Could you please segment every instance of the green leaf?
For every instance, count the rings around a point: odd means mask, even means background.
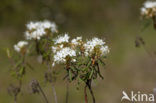
[[[105,64],[100,58],[98,61],[99,65],[100,64],[104,66],[105,66]]]
[[[90,66],[92,62],[90,60],[87,66],[88,68]]]
[[[94,69],[92,69],[91,73],[90,71],[89,79],[91,79],[94,72]]]
[[[21,67],[19,71],[19,74],[22,76],[25,72],[25,67]]]
[[[10,49],[8,48],[6,48],[7,57],[10,58],[11,58],[11,56]]]
[[[22,60],[20,60],[16,63],[15,68],[19,67],[19,66],[22,62]]]
[[[69,71],[69,78],[71,82],[72,80],[72,74],[70,69]]]

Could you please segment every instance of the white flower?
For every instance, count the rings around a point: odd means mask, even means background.
[[[142,7],[144,8],[141,8],[141,14],[143,15],[147,15],[148,12],[146,8]]]
[[[147,1],[144,3],[144,7],[147,8],[151,8],[156,7],[156,2],[152,1]]]
[[[82,37],[78,37],[74,39],[72,39],[71,43],[75,45],[80,45],[82,41]]]
[[[44,29],[36,29],[35,31],[31,32],[27,31],[25,32],[25,36],[27,40],[35,39],[40,40],[40,39],[44,34],[45,36],[45,32]]]
[[[59,43],[69,42],[69,38],[71,38],[67,35],[69,34],[65,34],[64,36],[60,36],[54,40],[55,42],[55,44],[61,44]]]
[[[101,46],[100,51],[101,49],[101,55],[105,55],[109,53],[109,47],[107,46]]]
[[[63,48],[63,44],[55,46],[52,46],[52,50],[54,54],[55,53]]]
[[[141,9],[141,15],[148,17],[153,17],[155,15],[156,11],[156,2],[152,1],[146,1],[143,5],[143,7]]]
[[[76,51],[68,47],[66,47],[62,49],[61,50],[56,52],[54,56],[54,61],[52,65],[54,66],[56,62],[57,63],[62,63],[66,62],[66,58],[67,56],[72,57],[76,56]],[[71,60],[74,62],[77,60],[73,59]]]
[[[52,33],[53,33],[57,32],[57,28],[55,23],[54,23],[46,20],[42,22],[41,25],[44,29],[50,29]]]
[[[108,46],[106,46],[104,41],[100,39],[95,37],[96,38],[94,38],[91,40],[87,41],[84,45],[85,51],[85,55],[87,56],[93,53],[95,51],[93,50],[97,48],[95,47],[99,48],[99,49],[101,53],[101,55],[106,55],[109,51]]]
[[[15,45],[14,46],[15,51],[20,52],[22,48],[24,48],[27,44],[28,46],[28,42],[24,41],[20,41]]]
[[[25,36],[27,40],[35,39],[39,40],[42,36],[46,35],[46,31],[47,29],[51,31],[53,33],[57,32],[57,28],[55,23],[45,20],[46,21],[40,22],[31,22],[26,25],[27,29],[26,33],[25,31]]]

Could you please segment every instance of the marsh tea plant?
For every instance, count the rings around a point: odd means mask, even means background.
[[[103,77],[100,71],[100,66],[104,67],[105,66],[105,62],[107,55],[109,52],[109,47],[107,46],[105,41],[99,38],[95,37],[91,39],[84,40],[82,37],[70,38],[69,33],[61,34],[58,32],[56,24],[52,22],[45,20],[46,21],[32,22],[28,23],[26,26],[26,31],[24,35],[25,39],[26,40],[20,41],[15,45],[14,44],[14,49],[17,53],[9,58],[13,61],[14,67],[11,71],[20,83],[18,84],[22,85],[22,77],[26,74],[25,72],[27,68],[32,68],[32,67],[27,61],[30,57],[34,56],[36,57],[40,56],[42,60],[42,64],[47,66],[47,71],[45,74],[45,80],[50,83],[51,83],[53,90],[55,99],[55,103],[57,103],[57,98],[56,93],[53,82],[54,82],[55,68],[57,68],[57,65],[61,65],[65,68],[61,68],[66,71],[65,75],[66,74],[63,78],[67,80],[69,82],[76,81],[79,86],[80,82],[85,84],[84,89],[85,99],[85,103],[88,103],[87,96],[87,88],[88,88],[92,97],[93,103],[95,103],[95,97],[92,88],[92,81],[97,79],[99,77],[103,79]],[[33,80],[31,83],[31,86],[34,93],[41,93],[45,99],[46,103],[48,103],[48,101],[45,94],[42,89],[37,80]],[[7,54],[10,55],[10,52]],[[22,86],[19,87],[22,88]]]

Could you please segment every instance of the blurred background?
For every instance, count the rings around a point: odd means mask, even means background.
[[[96,36],[101,38],[105,38],[110,48],[110,54],[108,55],[107,64],[105,68],[101,67],[102,73],[104,77],[104,80],[99,79],[97,82],[93,83],[93,91],[94,91],[97,103],[117,103],[121,102],[122,92],[124,90],[129,93],[133,90],[134,91],[139,91],[142,93],[153,93],[153,90],[156,86],[156,63],[152,59],[153,55],[152,57],[145,51],[143,47],[137,49],[134,42],[137,35],[141,35],[146,43],[146,47],[149,52],[155,51],[156,49],[155,42],[156,44],[156,32],[153,28],[152,23],[144,32],[140,32],[142,24],[140,20],[140,9],[142,5],[145,0],[0,0],[0,103],[13,103],[13,97],[9,96],[7,92],[7,88],[10,83],[15,83],[15,80],[11,76],[8,69],[12,67],[6,55],[6,48],[13,50],[13,45],[19,41],[24,39],[25,24],[31,21],[45,20],[45,19],[53,21],[58,25],[58,29],[61,34],[67,32],[73,37],[82,35],[85,38],[92,37]],[[33,78],[37,78],[40,82],[44,91],[48,97],[50,103],[54,103],[54,100],[50,84],[44,84],[44,76],[43,72],[47,71],[45,67],[32,60],[30,61],[33,65],[37,65],[35,71],[28,70],[26,75],[23,81],[25,85],[22,91],[18,97],[17,103],[42,103],[44,102],[41,97],[41,95],[36,94],[32,94],[29,87],[29,83]],[[84,103],[84,99],[83,88],[77,90],[75,85],[69,83],[69,103]],[[66,83],[61,79],[63,78],[59,78],[55,84],[57,94],[58,98],[58,103],[65,103],[66,87]],[[89,95],[89,103],[91,103],[91,98]]]

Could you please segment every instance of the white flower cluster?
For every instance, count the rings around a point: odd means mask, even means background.
[[[20,41],[15,45],[14,46],[15,51],[20,52],[21,52],[22,49],[27,45],[28,45],[28,42],[24,41]]]
[[[77,60],[72,58],[72,57],[76,57],[77,55],[75,54],[79,53],[80,54],[84,52],[85,56],[92,56],[90,55],[95,54],[99,56],[105,56],[108,52],[109,54],[109,49],[107,45],[105,45],[105,42],[101,39],[95,37],[92,39],[86,42],[84,42],[82,41],[82,37],[78,37],[73,39],[70,41],[69,42],[70,36],[69,38],[68,34],[63,35],[65,36],[60,36],[56,39],[54,39],[55,43],[54,41],[55,46],[52,46],[52,50],[54,54],[54,58],[53,58],[54,60],[53,65],[54,67],[55,63],[62,63],[66,62],[67,58],[67,57],[71,57],[70,58],[73,62]],[[75,51],[77,50],[76,47],[84,48],[81,52],[79,51]]]
[[[82,41],[82,37],[78,37],[74,39],[72,39],[71,43],[76,46],[79,45],[81,45]]]
[[[69,34],[65,34],[64,36],[60,36],[54,40],[55,42],[55,44],[61,44],[59,43],[69,42],[69,38],[71,38],[67,35]]]
[[[148,17],[151,17],[156,16],[156,2],[152,1],[146,1],[143,5],[143,7],[141,9],[141,15]]]
[[[59,62],[63,63],[66,62],[68,56],[71,57],[77,56],[76,55],[76,51],[68,47],[66,47],[57,52],[56,53],[54,56],[54,61],[53,65],[54,67],[55,63],[61,63]],[[75,62],[75,59],[72,59],[73,62]]]
[[[35,39],[39,40],[42,36],[46,35],[47,31],[46,33],[46,30],[50,30],[51,33],[53,33],[57,32],[57,28],[55,23],[45,20],[46,21],[40,22],[42,21],[38,22],[30,22],[30,23],[26,25],[27,29],[26,33],[25,31],[25,36],[27,40]]]
[[[109,53],[109,49],[107,45],[106,46],[104,41],[100,39],[95,37],[96,38],[94,38],[91,40],[87,41],[84,45],[85,51],[85,55],[87,56],[93,53],[98,50],[101,56],[103,55],[107,55],[105,54]]]
[[[63,48],[63,44],[55,46],[52,46],[52,50],[54,54],[55,53]]]
[[[52,50],[54,54],[53,62],[52,66],[53,65],[54,67],[55,63],[63,63],[67,61],[67,57],[71,57],[69,58],[76,56],[76,51],[70,47],[68,46],[64,46],[64,43],[69,43],[70,44],[69,40],[70,38],[68,34],[63,35],[65,36],[60,36],[55,39],[54,38],[54,42],[55,46],[52,46]],[[71,59],[74,63],[76,60],[72,58],[73,59]]]

